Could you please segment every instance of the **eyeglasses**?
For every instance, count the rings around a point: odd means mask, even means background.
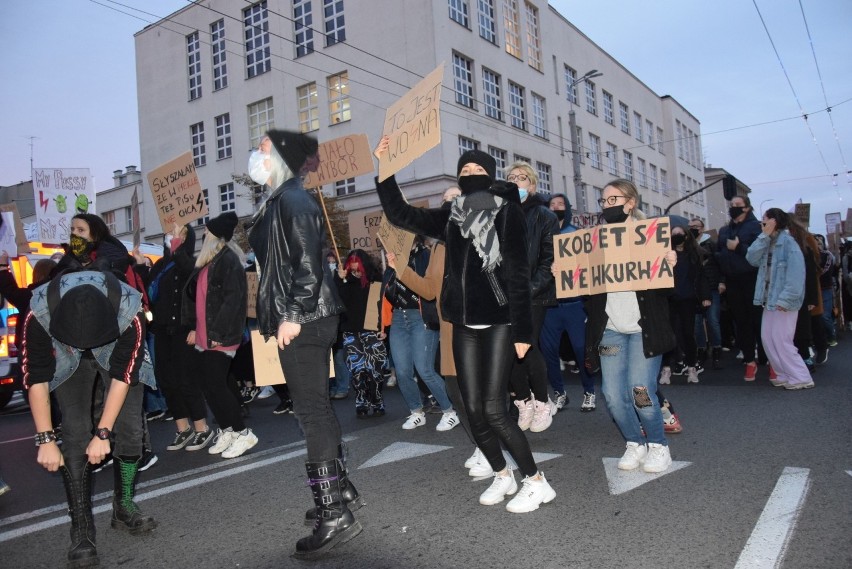
[[[526,182],[530,180],[531,179],[527,176],[522,174],[520,175],[509,175],[506,179],[510,182]]]
[[[598,200],[598,205],[602,208],[605,206],[614,206],[618,204],[618,199],[623,199],[628,200],[627,196],[621,195],[611,196],[607,198],[602,198]]]

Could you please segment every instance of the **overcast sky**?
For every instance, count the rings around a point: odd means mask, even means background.
[[[848,0],[607,0],[561,0],[550,2],[573,24],[660,95],[670,95],[700,120],[705,163],[728,170],[752,188],[754,206],[791,208],[798,199],[812,203],[811,229],[824,232],[824,214],[852,207],[852,131],[852,1]],[[30,179],[31,138],[35,167],[89,167],[98,191],[112,187],[112,170],[140,164],[133,33],[187,4],[186,0],[1,0],[0,11],[0,186]],[[346,9],[370,5],[368,0],[347,0]],[[151,15],[126,8],[133,5]]]

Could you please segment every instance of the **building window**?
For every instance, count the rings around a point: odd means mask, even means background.
[[[111,235],[115,235],[117,233],[116,229],[115,210],[111,211],[104,212],[101,216],[107,227]]]
[[[660,187],[664,196],[669,196],[669,190],[667,178],[667,171],[663,169],[660,169]]]
[[[503,0],[504,28],[506,47],[506,52],[519,59],[522,59],[521,47],[520,24],[520,15],[517,0]]]
[[[514,162],[524,162],[528,164],[532,164],[532,162],[529,157],[523,156],[518,154],[514,154]]]
[[[546,115],[546,102],[544,98],[536,94],[532,94],[532,131],[535,136],[546,139],[548,138]]]
[[[348,71],[343,73],[331,76],[327,78],[330,121],[332,125],[351,120],[351,114],[349,96],[349,90]]]
[[[525,4],[526,14],[526,24],[528,51],[528,65],[539,71],[542,71],[542,62],[541,43],[539,21],[539,12],[537,7],[527,1]]]
[[[647,139],[647,143],[649,148],[653,149],[654,126],[652,122],[646,119],[645,124],[645,131]]]
[[[255,149],[259,145],[261,138],[265,135],[268,130],[274,128],[274,111],[272,98],[268,98],[247,106],[248,114],[249,138],[250,147]]]
[[[585,83],[586,107],[588,112],[594,115],[598,115],[597,114],[596,88],[595,83],[587,79]]]
[[[649,186],[654,192],[659,192],[659,189],[657,177],[657,166],[653,164],[649,164]]]
[[[497,179],[504,179],[505,174],[505,170],[507,166],[507,155],[506,151],[489,145],[488,150],[489,155],[495,159],[497,170]]]
[[[641,114],[634,111],[634,135],[636,139],[641,142],[645,140],[644,139],[642,127],[643,127]]]
[[[243,10],[247,77],[251,78],[269,71],[271,67],[270,41],[269,39],[267,2],[264,0]]]
[[[231,157],[232,153],[231,130],[230,118],[229,113],[215,117],[217,152],[217,159],[220,160]]]
[[[679,120],[676,120],[675,128],[677,141],[677,156],[680,160],[684,158],[683,143],[681,124]]]
[[[662,215],[662,210],[660,206],[653,206],[653,216],[656,217],[661,217]]]
[[[209,196],[208,191],[205,187],[202,191],[204,201],[207,206],[208,210],[208,215],[203,217],[196,220],[196,226],[200,227],[204,227],[210,221],[209,212]]]
[[[578,98],[576,81],[577,79],[577,71],[566,65],[564,67],[564,73],[566,84],[566,98],[571,104],[578,105]]]
[[[478,141],[465,137],[459,135],[459,154],[461,155],[468,151],[473,150],[479,150],[480,144]]]
[[[319,129],[319,118],[318,95],[316,83],[311,83],[297,88],[297,94],[299,113],[299,119],[300,131],[304,133],[314,131]]]
[[[637,172],[638,182],[639,186],[643,187],[647,187],[647,182],[646,161],[641,158],[637,158]]]
[[[449,15],[450,19],[469,29],[469,23],[468,0],[448,0]]]
[[[225,33],[224,18],[211,24],[211,45],[212,61],[213,83],[214,91],[222,89],[228,86],[226,58],[227,48],[225,40]]]
[[[188,73],[189,85],[189,99],[194,100],[202,97],[201,74],[201,60],[199,35],[198,31],[186,36]]]
[[[590,133],[589,135],[590,145],[590,154],[591,166],[596,169],[601,170],[602,166],[600,158],[601,150],[601,141],[599,137]]]
[[[624,176],[627,180],[632,181],[634,180],[633,171],[633,160],[632,153],[625,150],[623,151],[624,163]]]
[[[205,166],[206,162],[206,154],[204,130],[204,126],[203,122],[190,125],[191,137],[191,145],[194,162],[195,167]]]
[[[124,213],[126,232],[130,232],[134,231],[132,208],[128,206],[123,208],[123,213]]]
[[[495,18],[494,15],[494,0],[478,0],[478,19],[480,36],[484,39],[494,44],[497,43]]]
[[[520,86],[510,81],[509,84],[509,98],[511,121],[512,126],[522,130],[526,130],[526,122],[524,96],[524,89]]]
[[[546,193],[550,193],[552,186],[551,179],[552,181],[552,170],[550,165],[540,162],[536,162],[536,170],[538,177],[538,181],[537,190]]]
[[[697,154],[696,149],[696,138],[691,128],[688,132],[689,150],[691,160],[690,163],[694,166],[698,166]]]
[[[603,188],[593,187],[595,198],[593,208],[597,213],[601,212],[601,208],[600,204],[603,197]]]
[[[474,108],[473,86],[472,61],[456,53],[453,53],[453,70],[455,91],[456,93],[455,99],[457,103],[469,108]]]
[[[620,117],[621,131],[627,134],[630,134],[630,130],[629,115],[628,106],[622,102],[619,102]]]
[[[701,165],[703,164],[703,160],[700,145],[700,138],[698,134],[694,134],[693,139],[694,137],[695,158],[696,156],[694,165],[701,170]]]
[[[656,131],[657,135],[657,149],[660,154],[664,154],[664,148],[663,144],[664,134],[663,128],[657,127]]]
[[[348,178],[346,179],[335,182],[335,194],[339,196],[355,193],[356,189],[355,178]]]
[[[324,0],[324,16],[326,39],[326,46],[330,46],[345,41],[345,26],[343,0]]]
[[[229,211],[236,211],[236,206],[234,186],[233,181],[219,186],[220,212],[223,213]]]
[[[585,163],[585,157],[586,152],[584,143],[583,138],[583,131],[581,127],[577,126],[576,129],[576,139],[578,144],[579,160],[581,164]]]
[[[296,52],[296,57],[301,57],[314,51],[313,31],[312,4],[311,0],[293,0],[293,17]]]
[[[618,167],[618,151],[616,146],[611,143],[607,143],[607,156],[608,170],[609,174],[616,176],[619,174]]]
[[[613,98],[612,94],[611,94],[606,91],[602,91],[603,101],[603,108],[604,118],[606,123],[614,126],[614,115]]]
[[[503,120],[502,116],[501,79],[499,75],[486,68],[482,68],[484,103],[486,116],[498,120]]]

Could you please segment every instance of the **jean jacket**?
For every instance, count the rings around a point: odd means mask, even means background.
[[[750,264],[759,268],[753,303],[769,310],[783,309],[795,313],[801,308],[805,294],[805,266],[803,254],[798,244],[787,230],[782,230],[774,240],[762,232],[747,250],[746,258]],[[771,263],[768,257],[771,249]]]

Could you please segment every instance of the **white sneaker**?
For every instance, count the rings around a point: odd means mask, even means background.
[[[648,451],[643,463],[643,471],[650,473],[659,473],[668,469],[672,462],[669,447],[658,443],[648,443]]]
[[[411,430],[426,424],[426,415],[422,411],[412,413],[407,419],[407,421],[403,424],[402,429],[407,430]]]
[[[258,438],[249,427],[242,431],[235,433],[231,445],[222,453],[222,457],[227,459],[239,457],[258,443]]]
[[[618,468],[622,470],[633,470],[639,467],[645,459],[648,451],[645,445],[633,442],[626,442],[626,451],[618,463]]]
[[[494,472],[490,464],[484,454],[480,450],[477,462],[471,465],[468,474],[474,478],[480,478],[494,475]]]
[[[555,391],[555,405],[557,410],[563,409],[568,403],[568,397],[566,392]]]
[[[233,441],[233,438],[237,435],[230,426],[226,430],[218,429],[215,436],[214,443],[208,450],[209,454],[220,454],[228,448]]]
[[[542,432],[551,426],[553,418],[556,412],[555,406],[549,398],[546,402],[540,402],[536,400],[533,400],[534,410],[534,416],[529,428],[531,432]]]
[[[481,450],[476,446],[474,453],[465,461],[464,466],[467,470],[471,468],[476,464],[477,464],[482,456]]]
[[[539,480],[532,476],[522,479],[522,488],[518,493],[506,506],[507,511],[514,513],[524,513],[531,512],[539,508],[542,503],[548,503],[554,500],[556,496],[555,492],[546,480],[543,473],[539,473]]]
[[[479,499],[480,504],[485,505],[492,505],[497,504],[503,501],[506,495],[511,495],[516,493],[518,489],[517,483],[512,470],[508,470],[507,476],[502,476],[498,473],[494,473],[494,478],[492,484],[481,495]]]
[[[699,383],[698,371],[696,367],[688,367],[688,372],[687,383]]]
[[[585,392],[584,394],[583,401],[581,407],[581,412],[588,412],[596,410],[596,395],[593,393]]]
[[[671,367],[667,366],[663,366],[660,373],[659,384],[662,385],[667,385],[671,383],[671,378],[672,372]]]
[[[529,429],[534,417],[534,403],[532,399],[528,401],[516,400],[512,403],[519,409],[518,425],[523,432]]]
[[[385,386],[388,387],[392,387],[390,388],[397,386],[397,378],[396,374],[395,369],[391,369],[386,381]]]
[[[436,430],[441,432],[448,431],[452,429],[460,423],[457,413],[453,409],[453,411],[444,412],[442,417],[437,426],[436,425]]]
[[[261,390],[257,395],[257,399],[263,399],[268,398],[275,394],[274,388],[271,386],[264,386]]]

